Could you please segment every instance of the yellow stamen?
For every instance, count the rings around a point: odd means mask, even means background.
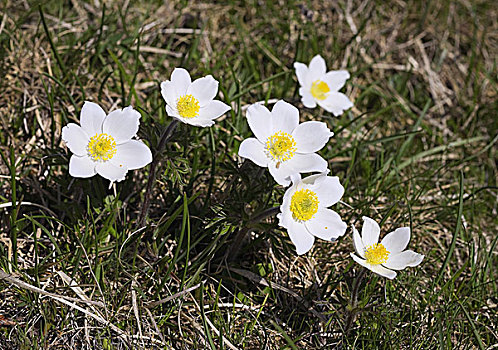
[[[292,136],[282,131],[278,131],[278,132],[269,137],[266,142],[266,149],[268,156],[278,163],[277,166],[278,168],[280,162],[284,162],[292,158],[296,150],[296,142]]]
[[[331,91],[330,90],[329,86],[324,82],[320,80],[318,80],[312,83],[311,92],[312,95],[315,99],[322,100],[326,99],[326,94]]]
[[[370,264],[375,265],[382,264],[386,262],[390,253],[381,243],[377,243],[370,246],[368,246],[364,254],[367,262]]]
[[[93,136],[90,140],[88,144],[87,149],[89,156],[95,161],[106,161],[110,159],[115,155],[117,150],[115,141],[113,137],[105,133],[101,133]]]
[[[290,209],[293,215],[293,218],[297,221],[306,221],[311,219],[315,215],[318,210],[318,206],[319,202],[316,193],[308,189],[303,189],[295,192],[291,199]]]
[[[181,97],[177,100],[177,109],[179,114],[184,118],[192,118],[197,117],[200,109],[199,101],[193,96],[189,94],[190,95],[185,95]]]

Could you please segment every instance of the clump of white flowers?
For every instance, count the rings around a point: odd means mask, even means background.
[[[250,160],[259,166],[268,168],[270,173],[279,185],[289,187],[284,194],[278,217],[280,226],[286,229],[298,255],[306,254],[312,247],[316,237],[328,241],[333,241],[345,234],[347,226],[338,213],[328,208],[340,201],[345,191],[337,176],[328,176],[328,162],[316,153],[322,149],[334,134],[324,122],[314,121],[300,123],[299,109],[280,99],[271,110],[259,103],[249,106],[246,115],[249,126],[255,137],[243,140],[238,151],[239,156]],[[99,174],[113,183],[124,179],[129,170],[142,168],[152,161],[151,151],[143,141],[135,139],[139,126],[140,114],[130,106],[107,114],[95,103],[85,102],[80,115],[80,125],[70,123],[62,129],[62,138],[73,154],[69,163],[69,174],[75,177],[86,178]],[[219,82],[210,75],[192,81],[188,71],[182,68],[174,68],[170,79],[161,83],[161,92],[166,104],[166,111],[168,115],[186,124],[203,127],[213,126],[215,119],[229,111],[232,107],[216,99]],[[359,264],[382,276],[392,279],[396,277],[396,270],[419,265],[425,256],[405,249],[410,239],[410,229],[406,227],[400,228],[388,234],[379,242],[380,227],[374,220],[365,216],[361,236],[353,225],[353,238],[356,254],[351,253],[351,257]],[[298,62],[293,63],[300,86],[299,91],[304,107],[313,108],[318,105],[337,116],[354,105],[349,98],[339,91],[350,76],[345,70],[327,72],[325,60],[317,54],[308,65]],[[319,173],[302,179],[302,173]]]

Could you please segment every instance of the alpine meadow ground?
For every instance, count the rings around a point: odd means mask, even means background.
[[[497,107],[498,8],[492,0],[410,0],[122,1],[61,1],[2,0],[0,12],[0,349],[498,349],[498,264]],[[329,182],[340,180],[331,191],[299,190],[302,178],[272,176],[287,169],[283,163],[300,148],[292,146],[293,134],[273,134],[291,153],[274,148],[260,156],[280,160],[271,170],[238,156],[242,141],[257,137],[248,122],[251,105],[259,101],[261,114],[283,105],[282,100],[298,109],[300,125],[317,120],[327,140],[323,148],[306,152],[327,162]],[[131,105],[139,124],[138,133],[125,139],[143,152],[139,163],[126,158],[126,177],[94,166],[120,155],[121,125],[103,131],[85,139],[93,152],[80,171],[93,177],[76,178],[69,159],[81,156],[63,136],[63,128],[72,123],[79,127],[85,101],[93,102],[107,114]],[[310,89],[319,106],[310,109],[309,91],[301,90],[294,63],[308,64],[317,54],[324,58],[328,70],[347,70],[349,77],[340,91],[355,105],[332,112],[320,107],[330,86],[321,81]],[[394,266],[381,240],[389,233],[401,228],[410,235],[407,249],[425,255],[418,265],[380,277],[368,263]],[[176,85],[171,72],[184,67],[193,80],[211,75],[219,83],[215,101],[220,110],[204,109],[203,95],[212,93],[206,88],[171,99],[164,87]],[[321,210],[333,210],[347,229],[332,243],[303,224]],[[288,236],[296,233],[281,223],[298,219],[314,242],[302,249]],[[373,222],[380,225],[380,240],[352,233]],[[201,113],[214,118],[212,126],[187,123]],[[335,192],[343,194],[324,206],[320,194]],[[297,198],[287,207],[282,198]],[[310,142],[318,140],[320,133],[309,135]],[[372,245],[361,248],[367,237]]]

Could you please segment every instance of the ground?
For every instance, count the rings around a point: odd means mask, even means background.
[[[493,1],[442,0],[426,1],[215,1],[4,1],[0,10],[0,211],[0,349],[220,349],[321,349],[344,348],[446,349],[493,348],[497,345],[497,154],[497,9]],[[392,282],[373,274],[352,261],[352,229],[334,243],[318,240],[310,252],[299,257],[275,216],[285,188],[276,185],[268,171],[236,156],[241,141],[251,135],[244,113],[250,103],[283,99],[300,108],[301,120],[324,120],[335,135],[320,153],[329,163],[329,169],[346,188],[341,203],[333,207],[349,225],[360,227],[364,214],[381,222],[382,236],[403,225],[412,228],[410,248],[426,256],[421,266],[405,269]],[[151,177],[151,166],[132,172],[112,189],[103,178],[75,179],[68,174],[69,151],[61,139],[62,126],[77,121],[84,100],[95,101],[107,111],[132,105],[142,114],[139,136],[153,149],[156,170],[150,193],[145,189]],[[186,67],[195,78],[210,74],[220,81],[219,97],[233,109],[208,129],[179,124],[162,150],[158,143],[170,122],[159,87],[175,67]],[[307,109],[301,104],[293,62],[308,62],[316,53],[325,57],[329,69],[347,69],[352,75],[342,90],[356,106],[337,118],[321,109]],[[151,204],[146,217],[141,214],[146,201]]]

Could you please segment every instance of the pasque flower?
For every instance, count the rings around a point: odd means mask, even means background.
[[[410,227],[404,227],[399,228],[385,236],[379,244],[380,227],[374,220],[368,217],[363,217],[363,224],[361,236],[353,225],[353,238],[355,249],[358,255],[351,253],[353,260],[377,274],[390,279],[394,279],[397,274],[394,270],[401,270],[409,266],[414,267],[418,265],[422,262],[424,255],[409,250],[405,250],[410,239]]]
[[[320,55],[316,55],[310,62],[309,67],[304,64],[299,62],[295,62],[294,66],[300,86],[299,92],[302,98],[302,102],[305,107],[311,108],[315,108],[317,104],[327,111],[332,113],[336,116],[342,115],[343,111],[353,107],[353,104],[345,94],[338,92],[344,85],[346,81],[351,75],[345,70],[332,71],[326,72],[326,65],[325,61]]]
[[[287,229],[290,238],[296,247],[298,256],[310,251],[316,237],[329,241],[333,241],[344,234],[347,228],[346,224],[335,211],[327,208],[337,203],[344,193],[344,188],[340,183],[338,177],[327,176],[326,173],[322,173],[309,176],[301,180],[300,174],[293,174],[292,179],[293,185],[287,189],[284,195],[282,204],[280,208],[281,213],[276,216],[279,218],[279,225]]]
[[[112,182],[124,180],[127,171],[141,168],[152,162],[152,155],[150,149],[142,141],[134,139],[139,127],[140,113],[130,106],[123,109],[116,110],[106,115],[102,108],[96,104],[88,101],[83,104],[80,116],[80,126],[71,122],[62,129],[62,138],[72,153],[69,164],[69,172],[72,177],[87,178],[98,174]]]
[[[271,174],[277,183],[284,186],[290,185],[290,176],[295,173],[318,172],[326,171],[328,164],[322,157],[315,153],[323,148],[333,134],[324,122],[310,121],[299,124],[299,112],[297,108],[280,99],[274,106],[271,112],[264,106],[259,104],[254,104],[249,107],[246,114],[249,125],[256,138],[245,139],[241,144],[239,150],[239,156],[249,159],[261,167],[268,167]]]
[[[210,75],[198,79],[192,82],[188,71],[182,68],[175,68],[171,75],[171,79],[161,83],[161,92],[163,97],[166,102],[166,110],[168,115],[188,124],[203,127],[207,127],[214,124],[214,120],[229,111],[231,107],[224,103],[214,99],[218,92],[218,82]]]

